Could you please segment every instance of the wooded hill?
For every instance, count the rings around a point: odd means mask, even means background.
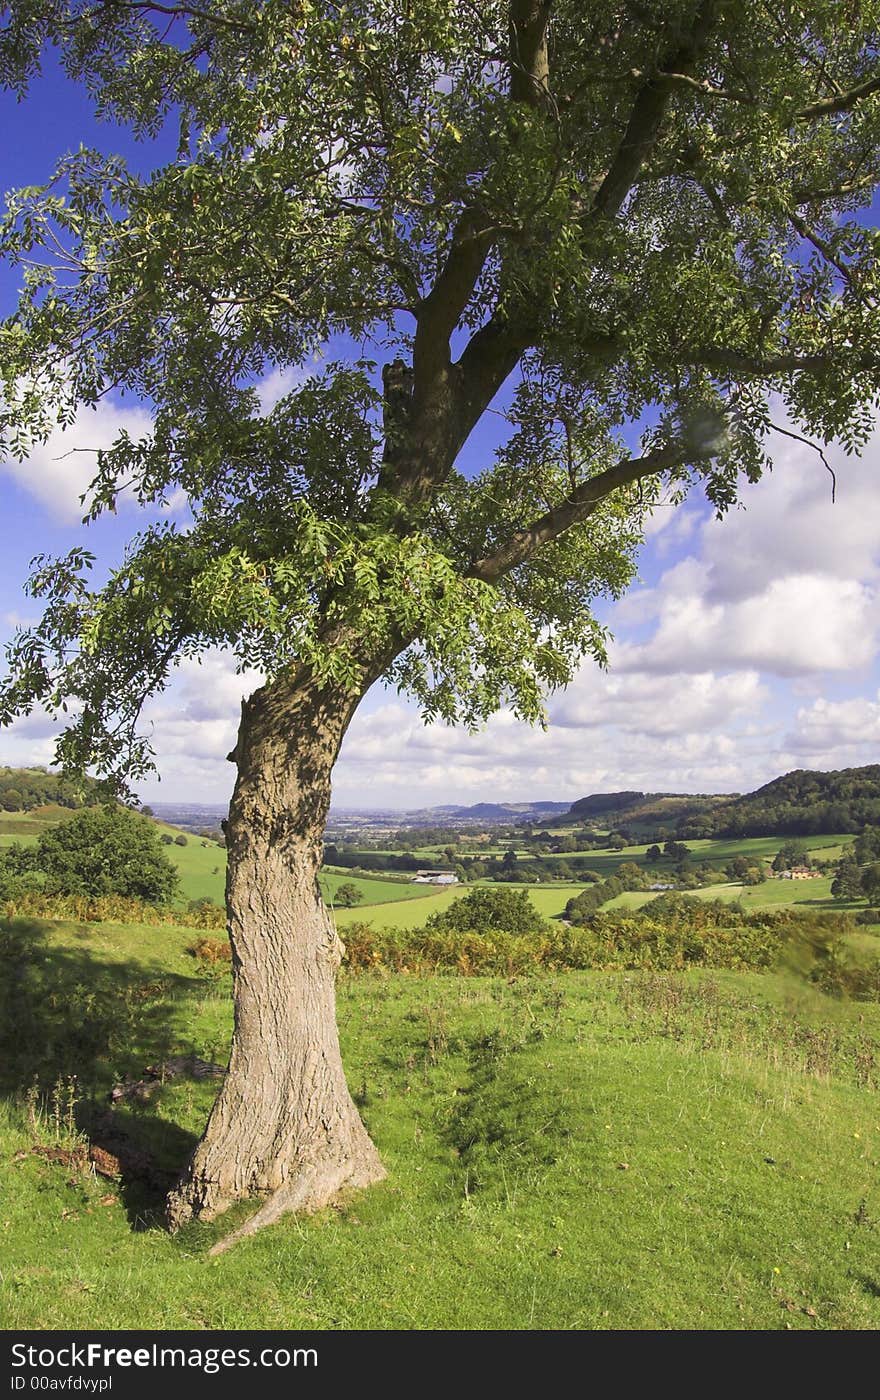
[[[823,832],[858,832],[865,824],[880,824],[880,764],[827,772],[796,770],[774,780],[754,792],[723,803],[690,823],[684,823],[680,836],[721,836],[808,835]]]
[[[87,777],[83,786],[57,772],[53,772],[41,767],[25,768],[0,767],[0,812],[28,812],[50,804],[68,808],[76,808],[101,801],[105,794],[101,784]]]
[[[652,828],[673,830],[678,839],[808,835],[826,832],[847,833],[860,831],[865,824],[880,824],[880,764],[827,772],[797,770],[780,777],[746,795],[714,795],[625,792],[590,795],[572,804],[568,814],[552,824],[569,825],[572,820],[612,829],[646,831]]]

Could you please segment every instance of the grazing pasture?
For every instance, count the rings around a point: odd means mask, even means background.
[[[201,1129],[217,1083],[184,1073],[153,1084],[146,1100],[107,1105],[113,1083],[142,1081],[147,1067],[193,1055],[223,1065],[232,1022],[226,971],[210,973],[185,951],[198,935],[183,929],[20,920],[0,924],[0,988],[18,987],[15,1001],[0,991],[0,1144],[5,1176],[0,1314],[7,1328],[228,1328],[875,1329],[880,1326],[878,1066],[880,1062],[880,1006],[832,1000],[791,977],[727,973],[674,975],[573,973],[513,979],[340,974],[340,1026],[349,1080],[390,1173],[385,1183],[307,1219],[287,1219],[216,1259],[208,1246],[249,1211],[169,1237],[160,1226],[161,1196]],[[89,1133],[122,1163],[119,1176],[97,1176],[89,1163]]]

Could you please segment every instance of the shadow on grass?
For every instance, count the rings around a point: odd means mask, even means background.
[[[165,1195],[195,1146],[196,1136],[155,1113],[156,1103],[111,1108],[111,1089],[122,1078],[140,1079],[147,1065],[163,1061],[186,1044],[185,1003],[201,986],[195,980],[172,974],[151,977],[138,962],[109,963],[92,955],[87,947],[61,945],[49,939],[47,925],[37,919],[0,920],[0,1095],[19,1107],[27,1105],[36,1138],[71,1136],[78,1132],[88,1136],[93,1160],[119,1179],[122,1199],[135,1229],[155,1224]]]

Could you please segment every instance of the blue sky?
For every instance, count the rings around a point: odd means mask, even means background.
[[[831,504],[829,479],[813,451],[781,437],[774,444],[775,469],[759,486],[743,488],[744,507],[718,523],[700,499],[655,512],[640,562],[640,580],[623,601],[602,612],[615,634],[608,674],[586,665],[569,690],[551,699],[549,728],[533,732],[502,713],[477,735],[440,725],[425,727],[412,707],[381,687],[374,688],[352,725],[337,770],[333,793],[339,805],[408,807],[443,802],[576,798],[592,791],[632,788],[673,791],[744,791],[794,767],[831,768],[876,761],[880,747],[880,470],[880,432],[858,460],[830,450],[838,477],[837,503]],[[79,523],[78,495],[88,481],[90,456],[79,450],[109,443],[122,423],[147,423],[147,412],[108,404],[35,452],[26,464],[0,461],[0,642],[36,612],[21,590],[32,554],[62,552],[83,539],[104,563],[116,559],[139,518],[130,506],[85,530]],[[170,689],[147,712],[162,781],[142,785],[144,800],[225,801],[234,775],[224,756],[232,746],[240,696],[258,678],[236,676],[228,658],[212,653],[200,666],[187,661]],[[58,157],[81,143],[120,152],[141,169],[172,155],[171,138],[155,147],[139,147],[119,128],[95,124],[83,95],[51,68],[23,106],[0,93],[0,184],[5,189],[44,180]],[[53,729],[41,714],[0,733],[0,763],[51,763]],[[0,314],[14,305],[15,282],[9,269],[0,268]],[[492,420],[468,449],[474,457],[485,450],[499,420]]]

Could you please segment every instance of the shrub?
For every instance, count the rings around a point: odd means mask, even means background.
[[[188,844],[188,840],[186,836],[182,834],[178,834],[174,839],[174,844],[181,846],[185,846]]]
[[[359,887],[352,883],[345,883],[338,886],[334,899],[335,903],[344,908],[350,908],[361,902],[363,896],[363,892]]]
[[[208,965],[213,966],[219,963],[230,962],[232,957],[231,946],[228,939],[201,937],[187,949],[188,953],[200,961]]]
[[[465,896],[454,901],[448,908],[433,915],[427,920],[426,930],[432,934],[443,935],[462,932],[484,934],[502,931],[509,934],[540,933],[545,927],[545,920],[535,908],[525,891],[478,887],[473,889]]]
[[[51,895],[99,897],[113,895],[142,900],[152,904],[165,904],[173,898],[178,888],[178,873],[163,851],[155,826],[150,820],[119,806],[97,806],[84,809],[68,820],[49,828],[38,837],[36,847],[18,854],[15,859],[19,870],[36,870],[42,873],[44,892]]]
[[[346,965],[353,970],[387,970],[408,973],[428,973],[448,969],[464,975],[495,974],[510,976],[537,970],[570,969],[680,971],[692,966],[760,971],[784,964],[809,976],[826,990],[845,989],[858,981],[846,964],[841,936],[852,923],[839,917],[788,910],[745,913],[727,904],[716,904],[724,919],[704,915],[704,902],[679,898],[674,917],[662,920],[640,914],[597,914],[588,925],[549,923],[520,934],[501,929],[457,929],[442,925],[436,915],[420,929],[375,928],[363,921],[345,929]],[[868,970],[862,980],[866,989],[880,981],[880,974]]]
[[[0,894],[0,916],[6,918],[29,917],[74,920],[81,923],[113,922],[159,926],[168,925],[212,929],[225,928],[226,914],[224,909],[207,901],[201,901],[185,911],[166,906],[158,907],[140,900],[113,895],[101,896],[47,894],[42,891],[22,890],[7,897]]]

